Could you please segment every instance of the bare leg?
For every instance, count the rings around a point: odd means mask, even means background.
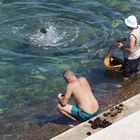
[[[70,115],[71,111],[72,105],[68,104],[67,105],[63,107],[59,104],[57,106],[58,112],[59,112],[63,115],[74,121],[75,121],[79,124],[80,123],[77,119]]]
[[[76,119],[66,112],[64,111],[59,111],[61,114],[65,116],[74,121],[76,121]]]

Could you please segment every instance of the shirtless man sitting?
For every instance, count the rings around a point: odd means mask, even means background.
[[[79,77],[79,78],[75,76],[75,75],[72,71],[68,70],[69,71],[64,72],[64,78],[68,84],[67,87],[66,92],[65,94],[59,93],[58,96],[58,102],[59,102],[57,106],[58,111],[62,114],[75,121],[79,122],[83,122],[97,115],[99,111],[99,107],[98,103],[93,94],[89,84],[85,77]],[[75,103],[75,105],[68,104],[68,102],[71,97],[72,97]]]

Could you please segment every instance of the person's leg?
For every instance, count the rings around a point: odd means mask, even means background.
[[[123,80],[129,80],[129,78],[131,74],[130,61],[127,59],[124,60],[123,73],[122,71]]]
[[[71,115],[69,114],[71,114],[72,106],[73,105],[68,104],[64,106],[64,107],[59,104],[57,106],[58,113],[59,112],[63,115],[69,118],[74,121],[78,122],[78,120]]]
[[[139,71],[139,67],[138,69],[139,63],[139,58],[135,60],[133,60],[132,65],[131,63],[133,74],[134,72],[136,76]]]

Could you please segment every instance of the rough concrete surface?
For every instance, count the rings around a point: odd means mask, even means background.
[[[89,137],[88,137],[83,140],[140,140],[140,118],[139,120],[140,116],[140,110],[136,112],[117,122],[101,131],[98,132],[94,134]]]
[[[124,118],[128,116],[131,114],[136,112],[140,110],[140,94],[137,95],[127,100],[122,103],[123,104],[123,108],[121,113],[119,113],[115,116],[111,116],[109,115],[105,117],[103,114],[111,111],[110,110],[110,109],[100,114],[96,117],[90,120],[94,120],[98,117],[102,119],[102,120],[105,119],[112,123],[113,125],[109,126],[110,127],[114,125],[114,124],[115,123],[122,119],[126,119]],[[99,131],[103,130],[103,128],[92,129],[91,126],[91,124],[87,121],[83,123],[70,129],[67,131],[51,139],[52,140],[61,140],[59,139],[68,140],[80,140],[84,139],[88,137],[87,134],[87,132],[91,132],[91,136],[92,135]],[[115,106],[114,107],[115,109]]]

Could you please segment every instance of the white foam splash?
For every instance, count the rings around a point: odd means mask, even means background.
[[[62,40],[62,37],[58,35],[55,28],[51,26],[51,28],[50,26],[47,30],[46,28],[47,32],[46,34],[42,33],[38,30],[36,33],[32,34],[29,38],[31,45],[40,47],[41,46],[56,46],[57,43],[61,40]]]
[[[7,34],[13,38],[18,40],[21,41],[24,39],[24,33],[21,31],[24,30],[24,27],[20,26],[22,27],[14,26],[11,28],[11,33]]]
[[[40,47],[44,47],[47,48],[49,46],[61,46],[59,45],[67,46],[68,44],[68,43],[72,42],[78,37],[79,29],[76,29],[75,32],[71,33],[71,31],[67,31],[66,33],[65,29],[63,32],[58,30],[53,26],[48,26],[50,27],[46,29],[47,31],[47,33],[46,34],[42,33],[38,30],[34,33],[30,35],[29,36],[29,43],[34,46]],[[74,35],[71,35],[72,34]]]
[[[0,1],[0,5],[3,5],[3,1]]]
[[[19,28],[15,26],[13,27],[12,28],[12,33],[15,34],[19,31]]]

